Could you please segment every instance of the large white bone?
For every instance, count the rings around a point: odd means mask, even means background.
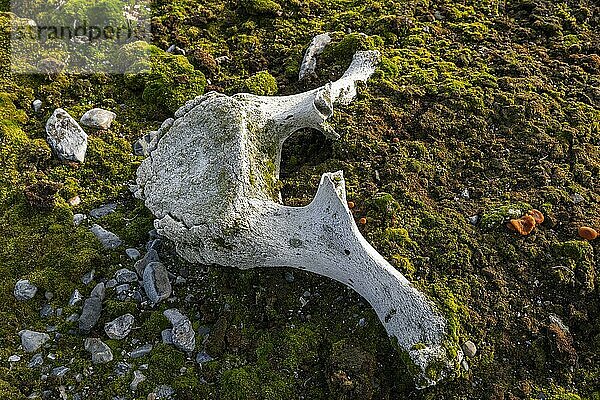
[[[175,242],[177,253],[190,262],[247,268],[288,266],[310,271],[336,280],[354,289],[370,303],[390,335],[397,339],[398,346],[409,355],[419,373],[418,386],[433,384],[442,377],[440,373],[432,374],[430,366],[448,366],[448,359],[442,343],[446,337],[445,320],[432,304],[375,250],[361,235],[346,204],[344,179],[341,172],[323,174],[315,199],[307,207],[290,207],[279,204],[277,184],[282,144],[294,132],[303,128],[314,128],[334,137],[338,136],[326,122],[333,112],[333,102],[346,103],[356,96],[356,81],[366,81],[373,72],[379,59],[379,52],[357,52],[346,74],[337,81],[308,92],[286,97],[265,97],[246,94],[227,96],[212,92],[190,101],[175,114],[176,119],[167,121],[159,131],[156,147],[138,168],[136,194],[156,216],[156,231]]]

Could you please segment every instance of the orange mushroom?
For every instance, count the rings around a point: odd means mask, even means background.
[[[514,219],[510,220],[510,223],[514,228],[519,233],[524,236],[530,234],[536,226],[536,222],[534,218],[530,215],[526,215],[519,219]]]
[[[362,217],[359,221],[359,223],[363,225],[367,223],[367,219],[363,217],[363,219]]]
[[[355,203],[352,201],[348,201],[348,204],[347,202],[349,209],[353,209],[355,207]]]
[[[536,225],[538,225],[544,222],[544,215],[539,210],[535,209],[530,209],[527,214],[533,217],[536,223]]]
[[[597,238],[598,236],[598,232],[594,229],[590,227],[584,226],[583,226],[578,229],[578,232],[579,236],[586,240],[593,240]]]

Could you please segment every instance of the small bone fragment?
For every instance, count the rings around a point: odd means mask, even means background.
[[[323,175],[314,200],[307,207],[290,207],[279,204],[280,195],[277,186],[282,144],[292,134],[301,128],[315,128],[332,137],[338,136],[326,121],[332,115],[334,102],[346,104],[356,96],[356,81],[366,81],[374,71],[379,59],[378,51],[357,52],[346,73],[337,81],[307,92],[291,96],[269,97],[241,94],[230,97],[212,92],[188,102],[175,115],[176,119],[163,132],[150,156],[143,161],[137,172],[136,194],[156,216],[155,227],[158,233],[173,241],[179,255],[190,262],[247,268],[288,266],[310,271],[336,280],[354,289],[370,303],[389,334],[395,338],[400,349],[408,354],[414,365],[418,387],[432,385],[444,376],[443,367],[451,363],[443,345],[446,334],[446,321],[430,301],[410,284],[406,278],[386,261],[361,235],[348,208],[342,171]],[[430,376],[432,363],[442,370],[438,375]]]
[[[317,58],[323,51],[327,45],[331,42],[331,38],[328,33],[324,33],[318,35],[313,38],[309,46],[306,51],[300,68],[299,75],[299,80],[301,81],[309,76],[314,75],[315,73]]]

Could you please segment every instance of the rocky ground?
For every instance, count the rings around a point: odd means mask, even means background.
[[[600,399],[600,278],[597,272],[600,239],[586,241],[579,234],[580,227],[600,228],[600,7],[594,1],[360,1],[185,0],[153,2],[155,41],[147,73],[79,76],[56,72],[40,75],[11,75],[8,63],[9,12],[0,14],[0,274],[0,398],[138,399],[157,398],[283,399],[394,399],[399,398]],[[311,200],[322,172],[344,170],[353,212],[364,235],[392,264],[434,300],[447,317],[453,346],[465,349],[466,362],[438,386],[416,391],[408,371],[370,307],[357,294],[335,282],[295,270],[240,270],[187,264],[175,256],[171,243],[154,236],[151,215],[128,191],[142,157],[136,141],[161,125],[186,100],[210,90],[226,93],[293,94],[338,78],[359,49],[378,49],[383,55],[381,65],[353,104],[337,109],[332,122],[341,139],[332,141],[313,131],[299,132],[285,145],[280,185],[285,205],[301,206]],[[87,134],[86,160],[60,159],[47,141],[46,123],[58,107],[64,109]],[[332,40],[319,58],[316,76],[297,82],[303,54],[314,35],[331,31]],[[506,224],[535,208],[546,217],[526,236],[509,229]],[[100,108],[116,113],[114,122],[90,124],[89,109]],[[122,52],[127,63],[134,50]],[[9,11],[6,0],[0,2],[0,9]]]

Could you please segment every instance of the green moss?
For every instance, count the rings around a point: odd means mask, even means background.
[[[251,367],[241,367],[243,368],[232,369],[225,371],[220,379],[221,391],[221,398],[225,400],[250,400],[259,398],[260,388],[260,380],[256,372],[256,370]]]
[[[529,210],[533,208],[530,205],[521,201],[520,203],[513,203],[500,205],[487,210],[481,217],[480,224],[484,229],[494,229],[499,227],[511,219],[517,219],[524,215]]]
[[[242,0],[241,4],[248,13],[253,15],[274,14],[281,10],[281,6],[276,2],[272,0]]]
[[[4,380],[0,380],[0,398],[8,400],[22,400],[27,398],[21,392]]]
[[[245,80],[244,83],[245,89],[249,92],[258,95],[264,96],[273,95],[277,93],[278,89],[277,82],[273,76],[267,71],[261,71],[250,77]]]

